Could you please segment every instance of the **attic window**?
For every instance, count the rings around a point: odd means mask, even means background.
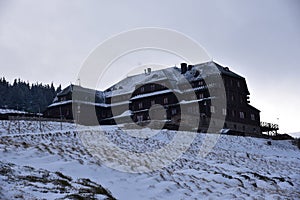
[[[224,67],[225,72],[226,71],[229,71],[229,68],[228,67]]]
[[[155,74],[151,77],[154,78],[158,78],[158,76],[159,75]]]

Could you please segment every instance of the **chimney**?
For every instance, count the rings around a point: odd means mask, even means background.
[[[181,74],[185,74],[187,70],[187,63],[183,63],[179,64],[181,65]]]
[[[148,75],[149,74],[151,73],[151,68],[147,68]]]
[[[193,67],[193,65],[188,65],[188,71],[190,71]]]

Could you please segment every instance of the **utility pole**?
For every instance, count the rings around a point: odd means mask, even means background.
[[[39,106],[39,114],[38,112],[39,125],[40,130],[42,133],[41,120],[41,115],[40,104],[38,104]]]
[[[60,108],[60,128],[62,131],[62,113],[61,104],[59,108]]]

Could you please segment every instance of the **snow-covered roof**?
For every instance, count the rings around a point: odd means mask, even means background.
[[[149,93],[142,94],[132,97],[131,100],[133,100],[147,97],[152,96],[163,94],[170,93],[173,91],[169,89],[165,89],[167,90],[162,90]]]
[[[203,63],[195,65],[189,70],[187,70],[185,74],[181,74],[181,70],[177,67],[172,67],[164,69],[157,70],[150,73],[146,73],[130,76],[122,80],[111,87],[105,91],[106,97],[128,94],[132,94],[136,88],[136,87],[140,85],[144,85],[148,83],[152,83],[167,82],[169,83],[169,89],[175,90],[179,90],[179,84],[185,84],[189,82],[196,81],[204,78],[210,75],[217,74],[225,74],[233,77],[244,78],[234,73],[227,68],[225,68],[218,64],[212,61],[209,62]]]
[[[139,86],[151,83],[159,83],[163,84],[167,83],[168,91],[169,92],[179,92],[179,93],[203,89],[209,87],[209,85],[204,86],[200,86],[196,88],[189,87],[184,89],[180,88],[182,85],[190,83],[198,80],[205,79],[205,77],[216,74],[225,74],[232,77],[240,78],[245,79],[240,76],[229,70],[229,68],[224,67],[212,61],[195,65],[194,65],[182,75],[181,70],[177,66],[164,69],[153,71],[149,73],[145,73],[129,76],[115,84],[106,90],[104,92],[86,88],[72,84],[60,92],[57,96],[61,96],[65,95],[69,93],[74,93],[74,91],[78,93],[78,100],[82,101],[86,100],[79,98],[83,95],[84,97],[86,94],[91,95],[96,95],[96,103],[103,105],[105,104],[105,98],[113,97],[120,95],[131,95]],[[151,95],[160,94],[166,92],[166,90],[150,93],[144,94],[133,97],[130,99],[142,98]],[[55,103],[59,103],[57,97]],[[53,104],[49,106],[57,105],[58,104]]]
[[[0,114],[25,114],[29,112],[22,111],[11,109],[0,109]]]
[[[95,99],[97,103],[104,103],[104,93],[101,91],[96,90],[82,87],[83,86],[74,85],[72,84],[70,85],[62,90],[62,91],[58,93],[56,97],[54,98],[53,103],[55,103],[59,100],[58,99],[57,97],[64,96],[68,94],[71,94],[71,96],[74,92],[76,95],[75,99],[81,100],[81,97],[85,97],[86,95],[91,96],[95,96]]]

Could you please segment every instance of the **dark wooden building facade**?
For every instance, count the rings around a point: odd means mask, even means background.
[[[203,132],[207,131],[208,126],[218,122],[223,117],[225,120],[222,131],[228,131],[248,135],[260,134],[260,111],[249,104],[249,92],[245,78],[214,62],[210,62],[196,65],[189,65],[182,63],[180,68],[175,67],[154,71],[148,69],[145,73],[127,77],[103,92],[84,88],[79,86],[71,85],[58,94],[53,103],[48,108],[44,115],[50,117],[73,119],[82,124],[108,124],[133,123],[143,126],[154,120],[164,122],[167,128],[175,128],[181,126],[185,126],[189,129],[195,129]],[[196,127],[189,127],[189,124],[195,124],[194,120],[199,120]],[[221,82],[214,78],[217,76],[221,76]],[[216,89],[222,91],[212,95]],[[92,112],[95,113],[97,120],[95,120],[95,116],[90,116]],[[220,105],[218,101],[226,103]],[[213,117],[214,115],[222,117]]]

